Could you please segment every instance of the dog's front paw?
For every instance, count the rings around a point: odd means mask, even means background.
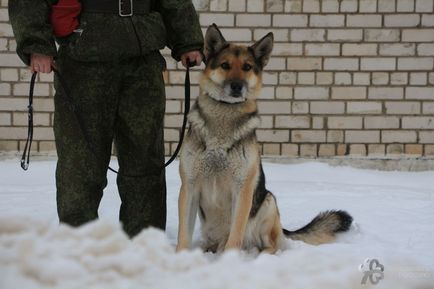
[[[240,250],[242,245],[242,241],[241,240],[233,241],[229,240],[226,244],[224,249],[225,251],[230,250]]]

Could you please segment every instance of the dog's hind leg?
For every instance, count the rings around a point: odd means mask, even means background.
[[[181,167],[180,172],[182,183],[179,196],[178,203],[179,216],[178,237],[178,242],[176,250],[178,251],[189,248],[191,243],[194,227],[198,209],[199,203],[199,199],[198,201],[199,194],[195,192],[194,186],[188,183],[187,179]]]

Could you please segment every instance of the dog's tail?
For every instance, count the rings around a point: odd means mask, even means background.
[[[300,240],[305,242],[309,244],[316,245],[332,242],[336,238],[336,233],[348,231],[352,223],[353,219],[346,211],[338,210],[329,210],[331,211],[326,211],[319,214],[309,223],[303,227],[295,231],[289,231],[283,228],[283,232],[286,237],[295,240]]]

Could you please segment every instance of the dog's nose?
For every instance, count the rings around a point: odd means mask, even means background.
[[[243,87],[243,83],[238,81],[233,81],[235,82],[231,82],[230,86],[232,91],[233,96],[241,96],[241,94]]]

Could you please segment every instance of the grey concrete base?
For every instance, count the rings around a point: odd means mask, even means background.
[[[390,171],[426,171],[430,170],[434,171],[434,157],[413,157],[409,156],[391,157],[364,157],[348,156],[325,158],[314,158],[292,157],[270,156],[263,156],[262,158],[264,162],[268,162],[286,164],[292,164],[310,162],[317,162],[326,163],[332,166],[348,166],[363,169],[372,169]],[[54,151],[50,152],[39,153],[33,152],[30,159],[30,166],[32,161],[49,160],[56,160],[56,152]],[[0,152],[0,160],[17,159],[17,166],[21,157],[21,153],[13,152]]]

